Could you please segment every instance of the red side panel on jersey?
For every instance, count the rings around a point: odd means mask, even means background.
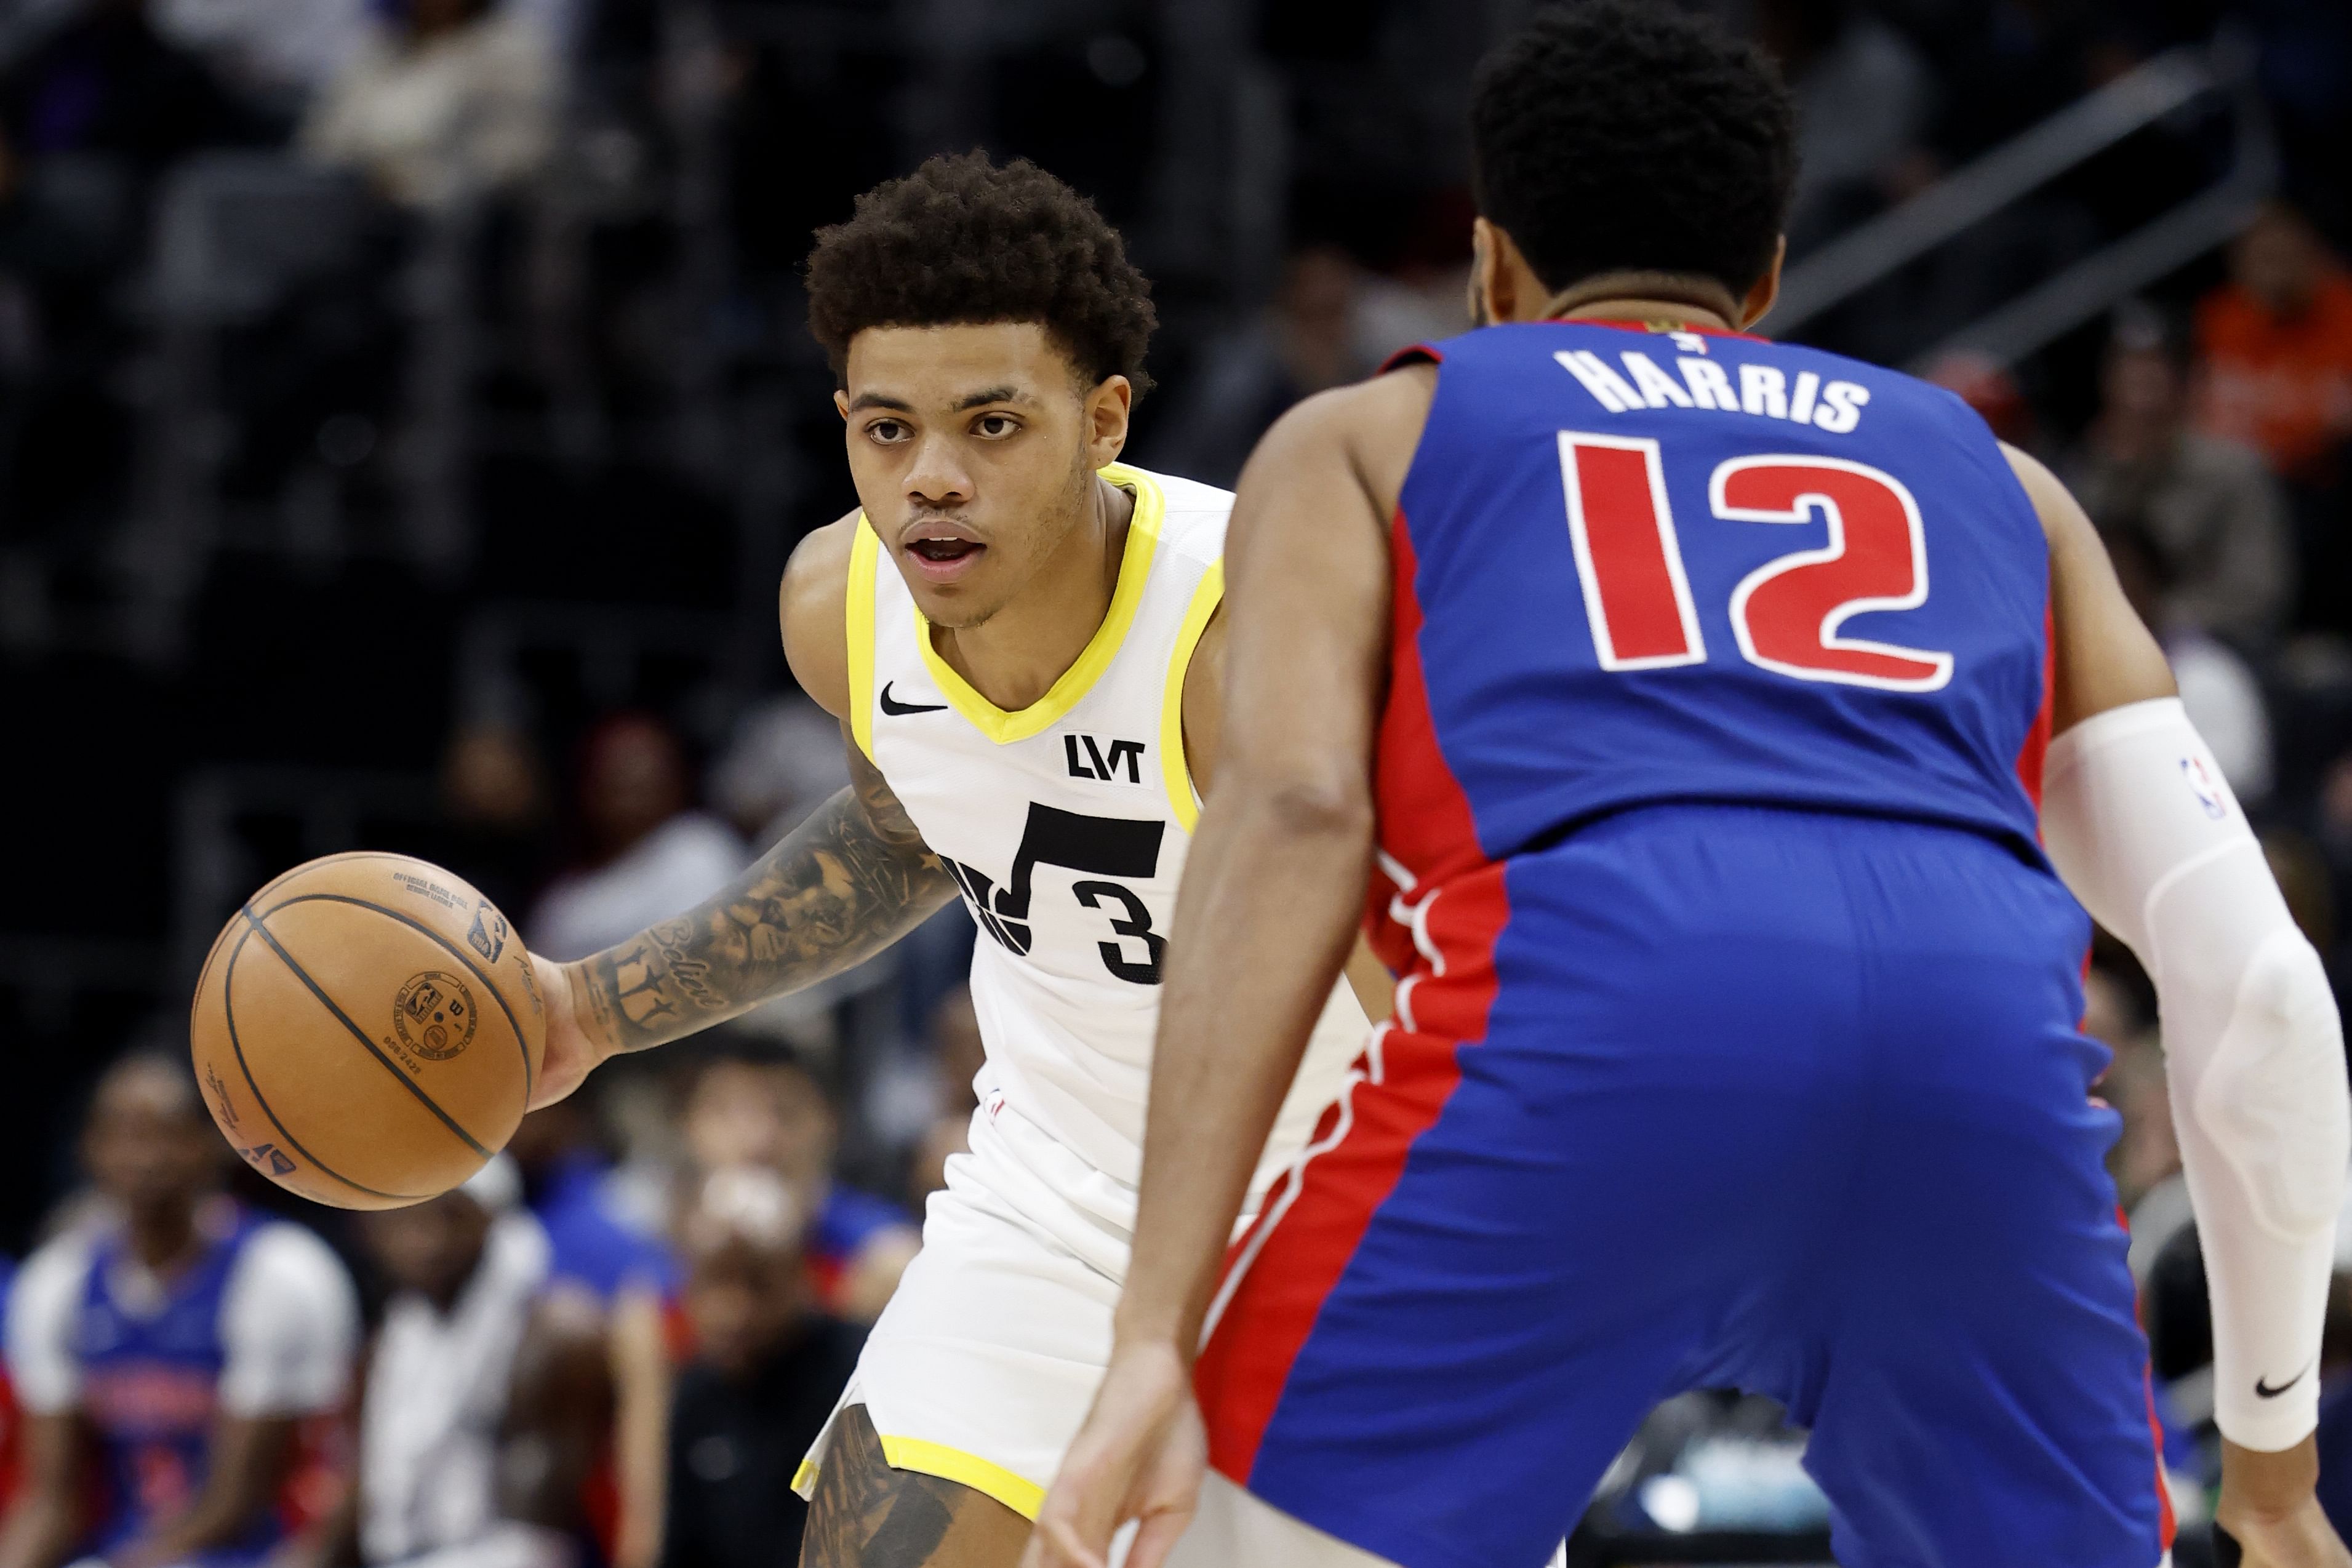
[[[1419,658],[1420,618],[1412,542],[1401,514],[1392,531],[1396,580],[1391,689],[1376,759],[1376,784],[1384,856],[1407,869],[1414,884],[1394,895],[1418,909],[1419,945],[1405,938],[1411,963],[1400,988],[1398,1024],[1378,1035],[1339,1102],[1327,1113],[1308,1159],[1276,1184],[1261,1216],[1228,1256],[1229,1294],[1197,1365],[1196,1383],[1209,1430],[1212,1464],[1236,1481],[1245,1481],[1297,1357],[1379,1208],[1394,1189],[1416,1140],[1438,1120],[1460,1079],[1456,1052],[1483,1036],[1497,984],[1492,952],[1510,913],[1504,866],[1486,862],[1477,847],[1469,805],[1437,746]]]
[[[2044,764],[2053,735],[2056,652],[2053,612],[2045,606],[2044,626],[2044,651],[2042,703],[2017,757],[2017,773],[2038,818],[2042,804]]]

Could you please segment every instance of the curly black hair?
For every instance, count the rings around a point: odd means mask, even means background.
[[[869,327],[1032,321],[1044,324],[1091,385],[1117,374],[1129,378],[1139,399],[1152,384],[1142,365],[1157,320],[1148,279],[1129,260],[1121,237],[1084,195],[1025,159],[997,165],[978,152],[931,157],[908,176],[884,183],[857,198],[851,219],[819,231],[806,270],[811,330],[840,376],[853,336]]]
[[[1790,200],[1797,167],[1793,104],[1778,69],[1755,48],[1660,0],[1584,0],[1547,12],[1481,63],[1470,111],[1478,211],[1509,234],[1538,278],[1554,291],[1606,272],[1640,271],[1708,278],[1742,295],[1770,266]]]

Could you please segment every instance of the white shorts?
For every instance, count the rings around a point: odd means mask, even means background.
[[[971,1152],[949,1160],[946,1188],[929,1198],[920,1249],[875,1327],[848,1386],[794,1479],[795,1490],[810,1498],[841,1409],[863,1404],[892,1468],[938,1476],[974,1489],[1032,1520],[1089,1406],[1110,1352],[1113,1314],[1129,1261],[1135,1190],[1099,1172],[991,1093],[972,1120]]]

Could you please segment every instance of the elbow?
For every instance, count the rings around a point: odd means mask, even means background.
[[[1284,842],[1324,844],[1360,849],[1371,844],[1376,816],[1369,791],[1363,780],[1328,774],[1319,776],[1296,775],[1236,781],[1254,820]]]

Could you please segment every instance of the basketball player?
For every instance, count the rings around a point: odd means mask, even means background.
[[[667,1042],[866,960],[961,893],[982,928],[971,984],[987,1053],[971,1142],[929,1205],[920,1250],[874,1330],[854,1381],[801,1479],[814,1490],[802,1561],[826,1568],[1009,1567],[1103,1366],[1129,1225],[1166,934],[1198,800],[1217,758],[1223,491],[1118,464],[1154,319],[1147,284],[1092,206],[1042,170],[971,156],[939,159],[862,198],[851,221],[822,234],[808,269],[812,327],[838,366],[850,467],[863,507],[801,544],[782,584],[784,647],[801,685],[844,724],[854,783],[731,887],[698,910],[548,977],[554,1003],[541,1098],[566,1092],[596,1059]],[[1364,1036],[1363,1010],[1328,986],[1324,1025],[1257,1184],[1302,1143]]]
[[[308,1229],[245,1212],[219,1191],[223,1147],[208,1121],[184,1055],[137,1052],[115,1063],[99,1080],[84,1132],[82,1156],[107,1213],[50,1239],[26,1262],[8,1305],[8,1361],[26,1415],[25,1485],[0,1531],[0,1563],[8,1568],[52,1568],[78,1558],[100,1557],[116,1568],[257,1564],[287,1543],[285,1507],[322,1479],[302,1428],[340,1406],[357,1350],[359,1307],[350,1279],[333,1252]]]
[[[1218,775],[1172,934],[1138,1231],[1105,1389],[1038,1523],[1032,1565],[1098,1564],[1121,1517],[1145,1520],[1133,1566],[1533,1568],[1654,1403],[1684,1388],[1737,1385],[1775,1396],[1802,1426],[1848,1568],[2157,1568],[2171,1532],[2116,1195],[2102,1163],[2117,1120],[2087,1093],[2107,1054],[2077,1032],[2088,908],[2145,959],[2161,999],[2181,1143],[2210,1270],[2223,1473],[2218,1515],[2259,1568],[2347,1568],[2313,1495],[2320,1329],[2352,1130],[2338,1019],[2323,972],[2077,505],[1949,395],[1878,367],[1742,335],[1771,305],[1793,161],[1788,94],[1760,57],[1671,6],[1599,0],[1547,13],[1482,69],[1475,94],[1477,302],[1495,323],[1294,410],[1254,455],[1234,515],[1228,689]],[[1402,971],[1395,1008],[1309,1159],[1219,1272],[1256,1154],[1376,866],[1377,941]]]

